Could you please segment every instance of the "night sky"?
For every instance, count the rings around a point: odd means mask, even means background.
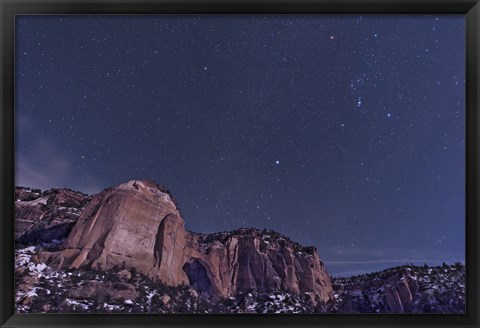
[[[396,265],[464,261],[465,109],[464,15],[414,16],[171,16],[16,16],[16,184],[47,189],[63,186],[91,194],[133,179],[151,179],[171,190],[189,230],[200,232],[224,231],[242,227],[269,228],[280,232],[305,245],[315,245],[330,274],[345,275],[382,269]]]

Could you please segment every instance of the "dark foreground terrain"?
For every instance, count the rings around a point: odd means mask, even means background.
[[[346,278],[332,278],[335,299],[327,304],[313,304],[309,295],[282,291],[266,293],[250,292],[240,293],[234,297],[220,298],[200,293],[190,286],[184,285],[173,287],[151,279],[133,270],[128,271],[120,267],[104,271],[97,271],[89,269],[76,269],[54,270],[47,266],[31,262],[31,258],[41,249],[53,249],[56,243],[44,244],[16,250],[16,311],[22,313],[52,312],[115,313],[294,313],[465,313],[465,267],[460,263],[435,267],[406,265],[392,268],[383,271]]]

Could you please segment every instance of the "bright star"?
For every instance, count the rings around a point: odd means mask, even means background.
[[[277,164],[280,164],[280,162],[281,161],[277,160],[276,159],[275,164],[279,165]]]
[[[357,103],[357,107],[361,107],[362,105],[362,101],[361,97],[358,97]]]
[[[392,115],[393,114],[389,113],[388,112],[387,117],[391,117]]]

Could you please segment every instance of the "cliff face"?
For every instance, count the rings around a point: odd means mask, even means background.
[[[325,302],[331,299],[332,289],[329,277],[323,264],[319,259],[316,249],[303,247],[272,231],[260,231],[256,229],[240,229],[235,231],[201,236],[193,234],[193,242],[189,243],[191,250],[187,263],[198,261],[203,264],[214,288],[220,294],[224,296],[234,295],[240,291],[265,292],[282,290],[296,292],[304,292],[311,293],[312,300]]]
[[[66,266],[77,267],[88,265],[95,269],[107,269],[117,266],[124,266],[128,268],[133,268],[148,275],[157,277],[166,283],[174,285],[188,282],[186,276],[181,270],[183,263],[186,239],[183,224],[175,205],[167,193],[161,191],[160,187],[150,181],[131,181],[115,188],[107,189],[96,195],[85,209],[77,223],[64,243],[64,251],[54,256],[51,260],[58,267]]]
[[[136,270],[160,280],[169,285],[189,284],[201,293],[226,297],[235,295],[239,292],[250,291],[266,292],[279,290],[308,293],[314,301],[326,302],[332,298],[333,291],[328,274],[314,247],[303,247],[276,233],[251,229],[240,229],[233,232],[204,235],[186,231],[184,227],[184,222],[167,191],[151,181],[131,181],[115,188],[107,189],[94,196],[83,212],[63,245],[63,251],[42,255],[48,259],[48,264],[55,267],[80,267],[87,266],[97,269],[108,269],[118,266]]]

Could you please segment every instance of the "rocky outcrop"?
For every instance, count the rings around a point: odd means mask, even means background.
[[[187,282],[186,274],[181,274],[185,249],[185,230],[181,219],[175,205],[168,194],[161,187],[150,181],[131,181],[114,188],[107,189],[96,195],[85,209],[64,244],[65,251],[53,257],[52,261],[58,266],[65,266],[78,267],[87,265],[95,269],[107,269],[117,266],[124,266],[128,268],[133,268],[148,275],[157,277],[166,283],[174,285]]]
[[[325,267],[318,257],[317,250],[312,247],[303,247],[287,238],[272,231],[252,229],[241,229],[231,232],[204,235],[186,231],[183,221],[174,202],[167,191],[152,181],[138,181],[134,180],[113,188],[107,189],[94,196],[83,212],[63,245],[63,251],[39,256],[39,260],[47,258],[48,265],[56,267],[87,267],[104,270],[116,267],[132,268],[169,285],[189,284],[200,293],[215,296],[232,296],[245,291],[265,292],[281,290],[309,294],[314,301],[326,302],[332,298],[332,287]]]
[[[95,300],[98,302],[103,302],[111,300],[130,299],[134,299],[138,297],[138,293],[133,285],[131,284],[119,282],[101,282],[93,280],[82,282],[82,285],[71,289],[68,292],[68,297],[76,299],[88,299]]]
[[[335,302],[333,310],[340,313],[465,313],[465,267],[458,262],[451,266],[445,264],[437,267],[407,265],[390,268],[377,272],[348,277],[333,277],[332,282]]]
[[[316,248],[310,247],[304,247],[273,231],[252,229],[239,229],[232,232],[227,232],[208,235],[200,235],[192,234],[191,251],[188,255],[187,266],[183,268],[188,271],[191,265],[197,263],[203,266],[215,292],[223,296],[235,295],[237,292],[244,291],[258,292],[262,293],[281,290],[294,292],[311,293],[312,300],[325,302],[331,299],[332,289],[327,271],[318,256]],[[198,277],[192,281],[198,281]]]
[[[398,313],[402,313],[409,312],[410,308],[414,301],[415,292],[418,288],[418,283],[408,275],[404,275],[398,283],[387,285],[385,289],[385,296],[387,305],[390,312]]]
[[[15,191],[15,238],[17,243],[22,244],[28,244],[51,241],[55,239],[62,239],[66,238],[88,202],[90,201],[90,197],[84,194],[67,189],[53,189],[43,192],[38,189],[34,189],[17,187]]]

